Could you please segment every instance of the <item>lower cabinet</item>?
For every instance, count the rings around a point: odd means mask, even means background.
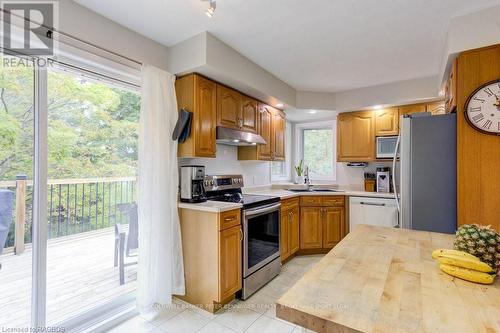
[[[242,240],[243,236],[241,222],[241,213],[240,209],[218,213],[192,210],[188,209],[179,209],[181,229],[185,282],[186,289],[185,294],[179,298],[201,307],[208,311],[215,312],[225,304],[231,301],[242,287]]]
[[[345,220],[344,196],[310,196],[309,198],[305,197],[301,200],[300,213],[300,250],[320,250],[333,248],[346,235]]]
[[[241,226],[236,226],[219,232],[219,274],[220,278],[219,295],[219,300],[224,300],[233,295],[242,288],[242,244],[241,246],[242,231]]]
[[[334,247],[337,243],[341,241],[345,233],[344,230],[344,207],[328,207],[323,209],[323,217],[322,221],[323,223],[322,227],[323,237],[322,243],[324,248],[330,248]]]
[[[300,249],[322,249],[322,207],[301,207],[300,212]]]
[[[281,262],[285,261],[299,250],[299,211],[299,201],[297,197],[289,200],[283,200],[282,205],[280,223],[280,250]]]

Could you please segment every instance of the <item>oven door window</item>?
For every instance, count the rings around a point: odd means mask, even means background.
[[[279,252],[279,209],[273,212],[249,218],[248,221],[248,267],[249,270],[271,256]]]

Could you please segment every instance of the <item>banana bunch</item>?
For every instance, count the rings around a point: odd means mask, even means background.
[[[448,249],[439,249],[432,252],[432,257],[438,261],[441,270],[450,275],[472,282],[483,284],[493,284],[495,277],[494,270],[487,264],[483,262],[478,258],[466,252]]]

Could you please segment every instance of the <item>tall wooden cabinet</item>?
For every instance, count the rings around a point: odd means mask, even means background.
[[[273,134],[271,142],[272,142],[272,160],[281,161],[285,160],[285,115],[283,111],[277,109],[273,109],[273,120],[272,124]]]
[[[216,153],[216,106],[217,94],[216,85],[214,82],[196,74],[190,74],[177,79],[175,84],[176,90],[178,109],[184,108],[193,113],[191,136],[186,141],[178,146],[178,157],[215,157]]]
[[[340,113],[337,119],[338,142],[337,143],[337,160],[341,162],[357,161],[355,162],[372,161],[375,157],[375,113],[372,111],[357,111],[359,112]]]

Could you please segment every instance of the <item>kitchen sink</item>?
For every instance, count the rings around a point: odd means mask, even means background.
[[[331,189],[327,189],[314,188],[310,189],[288,189],[289,191],[296,192],[344,192],[343,190]]]

